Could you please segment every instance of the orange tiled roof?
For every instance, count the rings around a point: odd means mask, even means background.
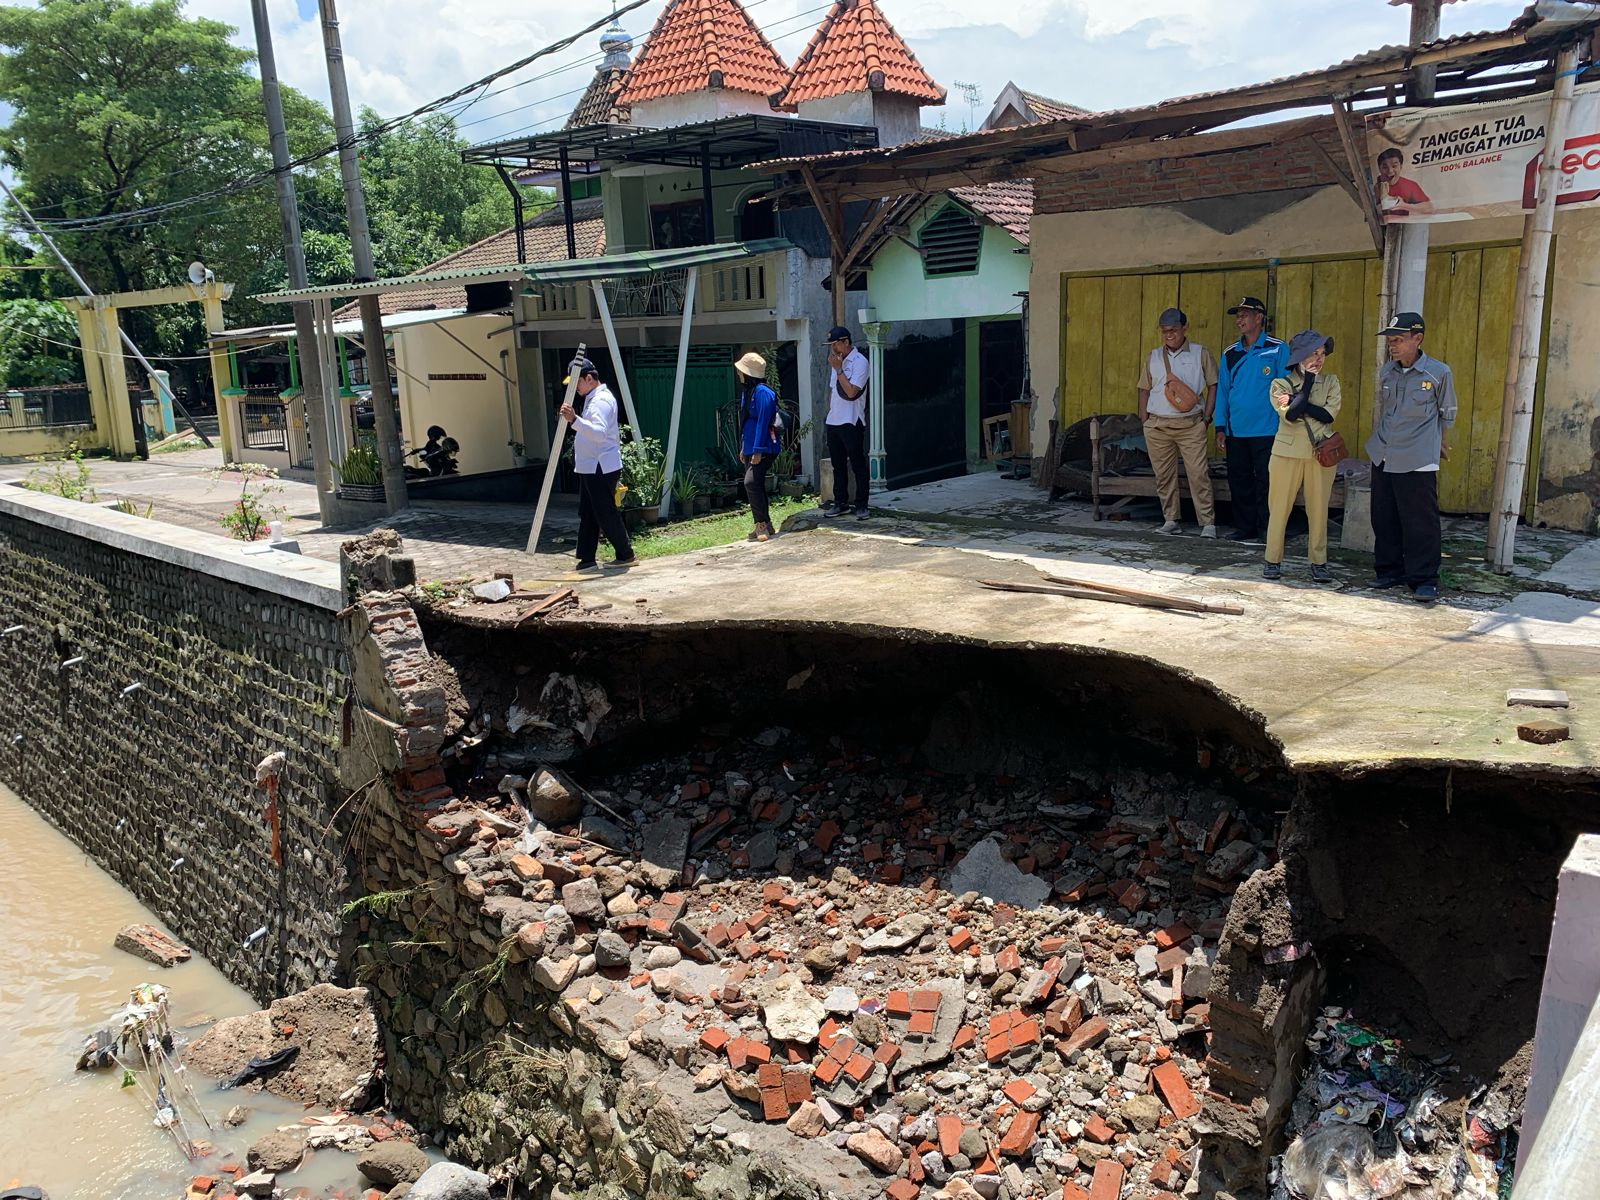
[[[933,104],[943,104],[947,90],[935,83],[872,0],[837,0],[800,56],[778,103],[785,107],[858,91],[882,91],[908,96]]]
[[[517,262],[517,248],[514,228],[507,228],[417,270],[416,275],[477,267],[511,265]],[[559,203],[524,224],[526,262],[565,260],[567,249],[563,208]],[[385,314],[407,311],[465,309],[467,296],[462,284],[440,284],[435,288],[380,294],[381,311]],[[574,232],[578,258],[594,257],[604,253],[604,225],[600,197],[574,201]],[[358,316],[358,303],[352,302],[335,311],[336,320]]]
[[[628,67],[602,67],[598,69],[566,121],[565,128],[578,128],[599,124],[627,124],[630,120],[628,107],[618,101],[628,73]]]
[[[1040,120],[1049,121],[1074,116],[1082,116],[1087,114],[1088,110],[1068,103],[1055,100],[1033,92],[1019,89],[1021,95],[1028,106]]]
[[[784,88],[789,70],[737,0],[673,0],[661,14],[629,72],[615,103],[622,106],[698,91],[728,89],[769,97]]]
[[[972,210],[1003,229],[1020,243],[1026,245],[1029,240],[1029,226],[1034,204],[1034,189],[1032,179],[1019,179],[971,187],[951,188],[948,193]]]

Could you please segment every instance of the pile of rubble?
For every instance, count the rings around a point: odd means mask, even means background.
[[[638,1051],[685,1069],[701,1096],[720,1095],[721,1114],[696,1126],[696,1135],[740,1137],[738,1121],[765,1123],[855,1156],[894,1200],[926,1195],[1111,1200],[1186,1190],[1199,1165],[1192,1123],[1205,1080],[1209,980],[1229,896],[1246,873],[1271,861],[1273,837],[1214,788],[1132,769],[1029,780],[948,775],[919,766],[910,750],[880,756],[838,739],[815,742],[776,728],[749,742],[705,743],[692,754],[584,786],[555,772],[500,778],[499,798],[460,803],[429,822],[451,851],[443,860],[545,990],[560,993],[578,1023],[619,1033],[599,1047],[618,1062]],[[492,754],[482,769],[499,778]]]
[[[1347,1197],[1482,1200],[1510,1199],[1517,1144],[1516,1103],[1501,1090],[1471,1081],[1445,1057],[1429,1060],[1411,1053],[1397,1037],[1364,1024],[1342,1007],[1323,1008],[1307,1043],[1310,1062],[1295,1100],[1290,1125],[1291,1144],[1274,1171],[1273,1200],[1342,1200]]]

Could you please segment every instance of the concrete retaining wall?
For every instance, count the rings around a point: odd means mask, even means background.
[[[262,1000],[336,975],[342,852],[338,834],[326,831],[340,798],[334,776],[348,661],[334,616],[341,603],[337,567],[282,553],[247,554],[242,544],[58,498],[0,486],[0,629],[19,628],[0,637],[0,780],[64,831],[227,975]],[[285,761],[277,776],[283,865],[274,864],[256,765],[280,750]],[[269,932],[247,949],[242,942],[262,925]]]

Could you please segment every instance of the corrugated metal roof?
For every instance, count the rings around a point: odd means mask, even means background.
[[[789,249],[793,246],[787,239],[777,238],[738,243],[721,243],[672,249],[629,252],[587,260],[571,260],[532,265],[527,268],[526,277],[531,283],[562,283],[592,280],[598,278],[619,278],[721,263]]]
[[[741,243],[721,243],[667,250],[643,251],[556,262],[483,266],[371,281],[364,284],[338,284],[260,294],[253,298],[266,302],[287,303],[305,300],[321,300],[419,290],[444,283],[463,283],[491,281],[569,282],[642,275],[659,271],[724,262],[792,248],[787,239],[767,239]]]
[[[507,228],[421,268],[418,274],[433,274],[472,267],[513,266],[518,262],[515,228]],[[524,225],[524,263],[567,258],[564,209],[558,204],[549,208]],[[444,283],[420,290],[385,293],[380,298],[381,311],[388,313],[414,310],[464,308],[467,300],[463,284]],[[591,258],[603,253],[605,240],[601,197],[592,197],[574,201],[574,240],[579,259]],[[351,315],[349,305],[335,311],[335,319]]]
[[[1410,70],[1412,59],[1425,54],[1436,61],[1455,62],[1471,58],[1475,51],[1491,52],[1496,43],[1527,33],[1547,22],[1551,27],[1549,38],[1600,24],[1600,13],[1589,19],[1545,22],[1532,6],[1505,29],[1452,35],[1417,47],[1385,45],[1326,67],[1287,75],[1247,85],[1167,98],[1152,104],[1119,109],[1077,113],[1031,125],[982,130],[957,137],[939,148],[944,154],[981,155],[1007,143],[1034,146],[1057,130],[1063,138],[1078,130],[1126,126],[1158,119],[1186,107],[1206,106],[1205,112],[1225,119],[1206,122],[1209,127],[1239,118],[1227,115],[1242,108],[1254,113],[1316,101],[1320,97],[1296,86],[1355,72],[1364,66],[1389,65],[1397,71]],[[807,163],[815,167],[867,158],[887,164],[930,148],[913,143],[872,150],[841,150],[821,157],[776,159],[751,165],[753,170],[772,170]],[[1231,99],[1240,103],[1230,106],[1224,103]]]

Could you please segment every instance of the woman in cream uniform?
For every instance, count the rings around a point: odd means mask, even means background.
[[[1338,377],[1322,370],[1327,356],[1333,349],[1333,339],[1309,329],[1295,335],[1289,342],[1288,375],[1270,383],[1270,400],[1280,419],[1269,465],[1269,513],[1263,578],[1280,580],[1286,528],[1297,494],[1303,490],[1308,526],[1308,551],[1313,582],[1332,582],[1326,563],[1328,508],[1337,466],[1322,466],[1315,456],[1315,445],[1330,436],[1342,403]]]

